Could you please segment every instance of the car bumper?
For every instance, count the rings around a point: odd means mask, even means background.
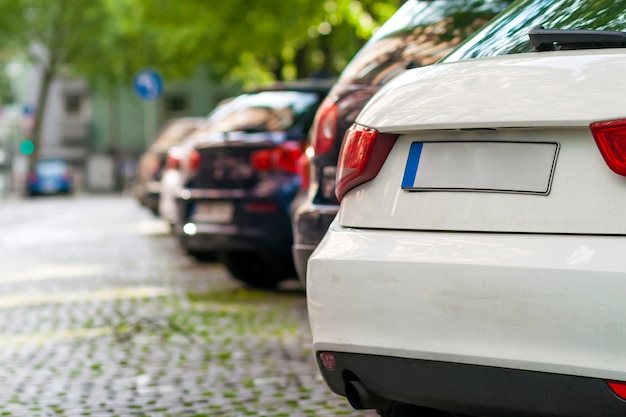
[[[177,226],[177,233],[184,239],[184,244],[188,249],[200,251],[233,251],[237,250],[266,251],[289,254],[293,243],[291,226],[287,211],[277,203],[263,202],[279,208],[276,212],[255,212],[245,209],[250,200],[230,200],[234,207],[233,219],[230,223],[224,224],[195,221],[191,213],[195,204],[212,202],[214,200],[198,199],[190,199],[186,200],[178,199],[179,209],[179,215],[182,220]]]
[[[300,281],[305,284],[308,260],[322,239],[336,215],[338,211],[338,206],[328,205],[320,205],[308,204],[298,208],[294,216],[293,225],[294,240],[293,251],[294,262]]]
[[[621,381],[626,381],[626,316],[626,257],[626,239],[621,237],[410,232],[345,229],[333,223],[308,263],[307,297],[315,351],[341,352],[528,371]]]
[[[232,251],[236,250],[249,251],[269,250],[275,252],[288,252],[288,246],[284,245],[278,245],[270,239],[265,231],[254,228],[242,228],[235,225],[219,225],[196,223],[186,223],[180,227],[179,233],[183,236],[186,248],[198,251]],[[189,230],[189,224],[193,224],[195,229],[193,233],[185,232],[185,230]]]
[[[317,358],[324,378],[333,391],[341,395],[346,395],[344,375],[348,374],[359,381],[368,391],[380,397],[403,403],[411,403],[452,412],[488,417],[570,416],[585,417],[618,417],[626,415],[626,403],[611,392],[605,380],[575,376],[501,368],[375,355],[335,352],[332,370],[323,368],[321,359]]]
[[[29,194],[51,194],[70,193],[72,189],[71,183],[67,182],[57,181],[59,182],[49,182],[45,183],[40,182],[33,184],[27,184],[27,190]]]

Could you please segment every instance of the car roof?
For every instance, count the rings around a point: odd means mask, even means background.
[[[324,93],[329,91],[334,84],[335,80],[333,79],[311,79],[309,80],[301,80],[280,82],[276,82],[271,84],[260,86],[245,92],[248,93],[253,93],[269,91],[291,91],[314,92]]]

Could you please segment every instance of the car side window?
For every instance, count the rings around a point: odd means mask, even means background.
[[[464,1],[437,0],[433,1],[407,1],[398,12],[382,26],[354,58],[342,73],[339,83],[374,85],[382,85],[406,69],[432,64],[440,59],[470,34],[484,25],[494,16],[508,5],[511,1]]]

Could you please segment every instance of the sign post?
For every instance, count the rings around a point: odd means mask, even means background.
[[[163,79],[159,72],[153,69],[147,68],[138,72],[134,77],[132,82],[134,91],[140,99],[144,101],[144,138],[146,146],[149,145],[150,140],[152,140],[157,130],[157,117],[156,100],[163,94]]]
[[[163,91],[163,79],[159,72],[153,69],[143,69],[136,74],[133,79],[133,88],[135,92],[139,97],[141,99],[145,101],[153,101],[160,97]]]

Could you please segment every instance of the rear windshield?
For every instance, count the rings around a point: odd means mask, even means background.
[[[528,33],[531,28],[540,25],[547,29],[574,29],[622,31],[626,29],[626,0],[520,0],[515,3],[500,16],[481,30],[474,36],[441,61],[450,62],[468,59],[530,52],[533,51],[529,41]]]
[[[68,165],[64,161],[56,160],[45,160],[43,161],[38,161],[36,165],[36,172],[41,175],[48,176],[62,175],[68,171]]]
[[[257,93],[243,94],[220,106],[210,115],[207,121],[200,130],[204,132],[233,132],[237,131],[250,132],[281,132],[289,130],[303,118],[310,116],[315,110],[320,99],[319,94],[312,92],[280,91],[267,91]]]
[[[406,69],[432,64],[444,56],[469,35],[484,25],[513,1],[477,0],[443,0],[425,1],[409,0],[383,25],[353,59],[343,72],[339,80],[340,83],[351,84],[382,85]]]
[[[153,145],[153,149],[157,150],[164,149],[168,149],[172,146],[180,143],[196,129],[201,119],[188,118],[188,119],[175,120],[166,125],[160,133]]]

